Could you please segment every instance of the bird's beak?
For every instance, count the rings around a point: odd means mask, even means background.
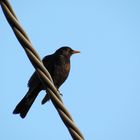
[[[73,49],[72,54],[80,53],[80,51],[74,50]]]

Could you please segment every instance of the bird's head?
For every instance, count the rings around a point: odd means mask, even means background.
[[[70,58],[72,54],[80,53],[80,51],[77,51],[70,48],[70,47],[65,46],[63,47],[62,47],[57,50],[56,50],[55,54],[62,55],[67,57]]]

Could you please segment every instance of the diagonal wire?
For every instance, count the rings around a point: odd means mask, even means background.
[[[4,14],[14,33],[20,43],[25,51],[30,61],[36,70],[39,76],[39,77],[43,84],[46,90],[50,95],[51,100],[61,118],[63,122],[66,126],[71,136],[74,140],[84,140],[84,137],[80,131],[76,126],[70,114],[65,107],[63,103],[59,93],[55,87],[52,80],[51,76],[44,66],[39,56],[32,46],[31,42],[28,37],[27,35],[21,26],[8,0],[0,0],[0,3]],[[47,86],[45,85],[49,85],[49,87]]]

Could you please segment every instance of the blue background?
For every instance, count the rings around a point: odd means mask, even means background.
[[[59,90],[64,94],[63,98],[65,105],[73,117],[78,127],[84,135],[86,140],[140,140],[140,0],[134,0],[62,0],[57,1],[53,0],[48,0],[36,1],[30,0],[18,1],[10,0],[11,3],[22,25],[26,31],[33,44],[33,45],[41,57],[54,52],[58,48],[64,45],[67,45],[74,49],[82,51],[80,55],[74,55],[71,59],[71,71],[68,79]],[[10,140],[29,140],[48,139],[69,140],[71,138],[66,128],[59,117],[51,102],[51,101],[43,106],[40,105],[45,92],[41,92],[24,121],[17,115],[13,115],[12,112],[17,103],[18,103],[28,90],[27,86],[27,82],[34,70],[23,50],[15,37],[4,16],[1,9],[0,12],[0,62],[1,66],[0,71],[1,82],[0,105],[0,140]]]

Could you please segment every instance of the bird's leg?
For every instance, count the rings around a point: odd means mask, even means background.
[[[63,98],[63,94],[61,93],[60,94]]]
[[[60,92],[58,89],[57,90],[62,97],[63,97],[63,94],[61,93]]]

